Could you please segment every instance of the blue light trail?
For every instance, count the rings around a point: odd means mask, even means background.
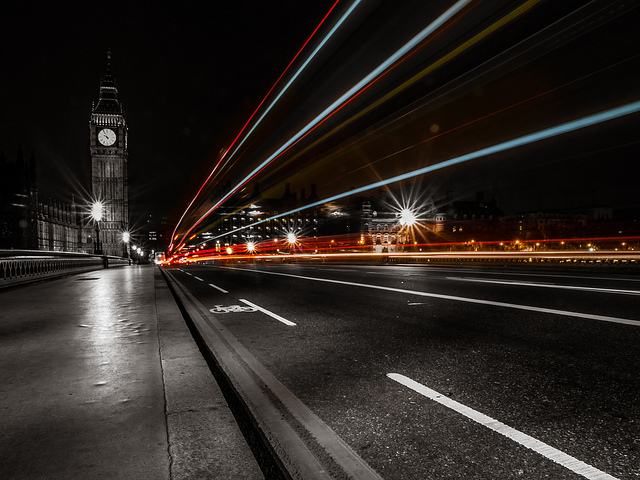
[[[185,233],[179,244],[183,244],[184,240],[196,226],[259,172],[304,135],[342,103],[349,99],[349,98],[405,55],[422,41],[434,32],[469,4],[473,0],[459,0],[393,54],[340,97],[285,143],[274,153],[260,164],[196,221],[192,227]]]
[[[354,189],[333,196],[253,223],[249,226],[254,226],[267,221],[283,217],[304,210],[318,206],[353,195],[412,178],[431,172],[479,158],[530,144],[598,124],[624,116],[640,112],[640,100],[634,102],[539,131],[488,147],[438,163]],[[216,239],[228,234],[237,232],[249,227],[248,226],[211,238]]]

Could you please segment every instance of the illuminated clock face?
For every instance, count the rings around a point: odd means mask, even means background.
[[[98,134],[98,139],[101,144],[105,146],[109,146],[113,145],[116,141],[116,136],[115,132],[110,129],[106,128],[101,130]]]

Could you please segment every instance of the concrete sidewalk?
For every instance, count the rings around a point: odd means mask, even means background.
[[[0,477],[10,479],[64,479],[79,478],[160,479],[211,478],[228,479],[257,479],[263,476],[205,361],[199,351],[158,269],[152,266],[132,266],[91,272],[0,292]]]

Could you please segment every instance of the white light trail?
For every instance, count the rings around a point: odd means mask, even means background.
[[[280,214],[269,217],[251,224],[252,226],[289,215],[304,210],[325,204],[346,197],[412,178],[455,165],[463,163],[489,155],[502,152],[591,126],[624,116],[640,112],[640,100],[634,102],[539,131],[529,134],[438,163],[357,188]],[[249,228],[249,225],[213,238],[214,239]]]
[[[302,66],[297,71],[289,82],[283,88],[276,98],[265,111],[231,154],[222,167],[226,166],[235,153],[251,134],[275,104],[304,69],[322,47],[335,32],[344,22],[362,0],[356,0],[348,10],[338,21]],[[306,46],[309,41],[315,34],[317,30],[331,12],[338,2],[336,1],[320,24],[298,53],[284,71],[251,116],[237,136],[236,141],[253,117],[257,112],[271,92],[291,65]],[[233,146],[234,141],[224,153],[196,195],[186,208],[176,225],[172,234],[172,238],[174,238],[178,227],[200,193],[205,184],[210,180],[213,174],[218,168],[219,164]]]
[[[459,0],[409,41],[334,102],[299,131],[252,171],[196,221],[192,227],[185,233],[181,241],[182,242],[197,225],[265,167],[312,129],[333,111],[357,92],[382,73],[440,27],[471,2],[473,0]]]
[[[275,104],[282,96],[316,55],[329,39],[361,2],[361,0],[356,0],[323,39],[321,42],[283,88],[273,101],[256,122],[230,155],[225,164],[226,165],[255,129],[269,112]]]

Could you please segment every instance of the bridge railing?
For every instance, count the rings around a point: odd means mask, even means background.
[[[0,288],[10,286],[37,281],[48,278],[118,266],[127,265],[131,262],[125,258],[69,252],[30,251],[24,250],[0,250]]]

